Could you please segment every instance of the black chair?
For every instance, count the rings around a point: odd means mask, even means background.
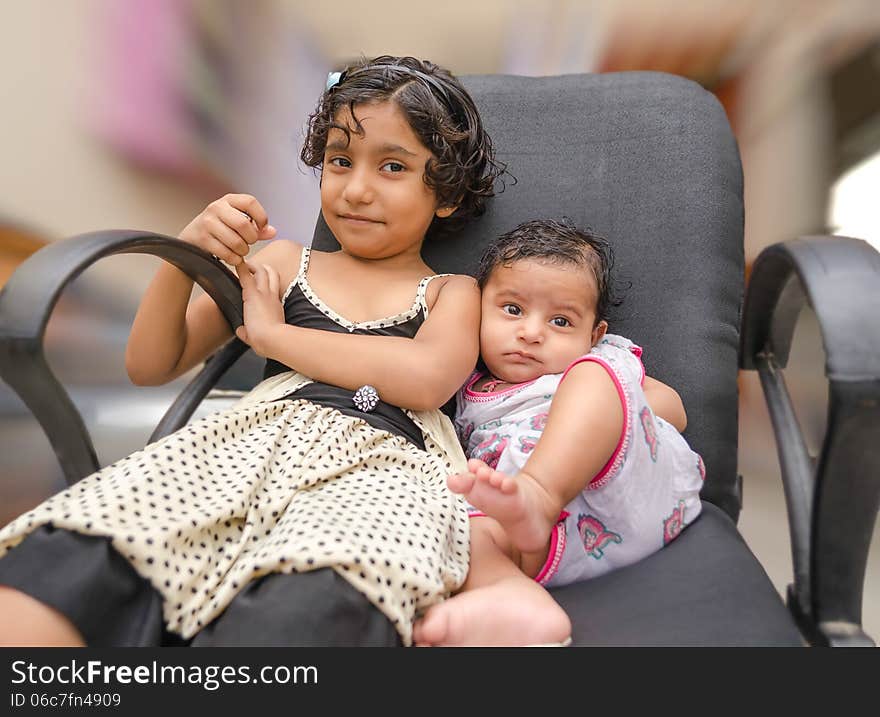
[[[487,214],[457,237],[425,245],[426,260],[437,271],[471,272],[486,240],[529,218],[567,218],[607,235],[616,247],[618,278],[631,285],[611,328],[644,346],[647,372],[679,389],[689,415],[686,436],[707,466],[703,514],[668,547],[633,566],[553,593],[572,618],[575,645],[872,645],[861,628],[862,589],[869,543],[880,500],[880,282],[880,256],[863,241],[833,237],[799,239],[770,247],[755,261],[743,312],[743,187],[739,155],[724,112],[713,96],[692,82],[669,75],[641,72],[540,78],[478,76],[466,78],[502,159],[516,178],[491,204]],[[75,408],[50,371],[42,354],[42,336],[50,312],[64,285],[95,260],[114,253],[149,253],[163,257],[193,276],[216,300],[233,327],[241,323],[241,294],[235,277],[208,255],[163,236],[118,230],[83,235],[51,245],[23,263],[0,295],[0,375],[19,393],[45,429],[71,483],[98,468],[93,447]],[[785,605],[735,527],[741,505],[741,478],[737,473],[737,369],[760,372],[778,443],[790,521],[795,573]],[[828,432],[817,464],[807,454],[782,379],[796,317],[807,300],[817,313],[824,338],[830,394]],[[215,355],[174,404],[153,435],[154,440],[184,424],[202,398],[246,348],[235,339]],[[336,245],[325,224],[319,220],[313,246],[327,250]],[[365,602],[363,612],[384,619]]]

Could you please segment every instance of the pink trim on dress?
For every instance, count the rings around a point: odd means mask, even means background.
[[[589,482],[588,487],[597,487],[604,477],[609,473],[621,454],[626,441],[630,420],[628,406],[624,389],[618,377],[611,366],[599,356],[588,354],[577,359],[566,369],[559,384],[564,380],[570,370],[579,363],[590,361],[595,362],[603,366],[615,384],[621,403],[623,411],[623,423],[620,438],[614,451],[604,467]]]
[[[640,381],[640,385],[643,386],[646,375],[646,371],[644,365],[642,361],[643,349],[642,347],[635,344],[631,344],[629,351],[639,360],[639,364],[641,371]]]
[[[556,574],[564,552],[566,541],[565,521],[570,514],[563,510],[560,514],[558,521],[551,532],[550,543],[547,560],[534,579],[539,584],[544,585]],[[468,518],[491,517],[481,511],[468,508]]]
[[[565,520],[569,514],[565,511],[561,511],[559,520],[551,532],[551,540],[547,560],[534,579],[540,585],[545,585],[554,577],[558,570],[565,549],[566,541]]]
[[[472,390],[473,384],[486,374],[483,372],[476,372],[472,379],[465,384],[464,391],[464,395],[465,399],[473,402],[484,402],[514,391],[518,391],[532,384],[539,379],[538,378],[522,383],[513,385],[500,391],[478,392]]]

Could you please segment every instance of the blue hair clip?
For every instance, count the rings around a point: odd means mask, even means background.
[[[325,89],[328,92],[342,82],[345,77],[346,73],[345,71],[341,72],[330,72],[327,77]]]

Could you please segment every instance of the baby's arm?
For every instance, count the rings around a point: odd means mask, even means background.
[[[132,382],[139,385],[159,385],[174,379],[202,361],[232,336],[232,331],[214,301],[205,294],[190,303],[194,281],[175,267],[163,262],[141,301],[129,338],[126,350],[126,368]],[[179,239],[200,247],[233,265],[239,265],[255,241],[272,238],[275,234],[261,205],[250,195],[228,195],[212,203],[181,232]],[[257,254],[263,262],[271,262],[291,242],[278,242],[279,246],[271,244]]]
[[[667,385],[651,377],[645,376],[643,388],[648,403],[655,415],[659,416],[672,425],[681,433],[685,430],[687,423],[687,416],[681,399],[677,392]]]
[[[623,407],[614,382],[602,365],[586,360],[574,366],[561,383],[552,401],[546,426],[533,451],[520,472],[512,476],[494,470],[480,460],[472,459],[468,462],[469,472],[450,476],[446,482],[453,492],[465,495],[469,503],[500,523],[513,546],[522,553],[517,559],[523,570],[533,576],[546,556],[547,542],[561,510],[605,467],[618,445],[623,429]],[[530,555],[539,557],[538,564],[532,564]]]
[[[250,267],[238,268],[246,299],[246,329],[239,333],[259,355],[277,360],[318,381],[354,390],[366,384],[374,386],[382,400],[394,405],[416,410],[439,408],[454,394],[472,370],[478,355],[480,311],[480,292],[472,277],[458,276],[434,280],[443,282],[428,318],[413,338],[335,333],[289,325],[272,313],[277,307],[271,306],[270,277],[253,261]],[[247,318],[248,305],[251,301],[255,309],[253,322]],[[266,299],[258,298],[261,291]]]
[[[535,479],[553,496],[555,505],[560,509],[573,499],[605,466],[613,454],[621,438],[624,418],[621,400],[613,380],[602,365],[593,361],[582,361],[571,368],[560,384],[553,399],[545,428],[522,471]]]

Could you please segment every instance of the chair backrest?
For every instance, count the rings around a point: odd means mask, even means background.
[[[678,389],[688,413],[687,439],[704,460],[708,473],[702,496],[737,519],[740,506],[737,473],[737,351],[743,284],[743,191],[739,154],[723,109],[713,95],[689,80],[661,73],[635,72],[534,78],[513,76],[470,76],[462,79],[477,103],[498,155],[517,180],[490,202],[487,213],[455,237],[426,243],[423,252],[427,263],[438,272],[473,273],[486,241],[528,219],[567,217],[608,237],[616,249],[616,274],[625,290],[623,305],[613,314],[610,331],[626,336],[643,346],[646,372]],[[339,247],[320,218],[312,245],[325,251]]]

